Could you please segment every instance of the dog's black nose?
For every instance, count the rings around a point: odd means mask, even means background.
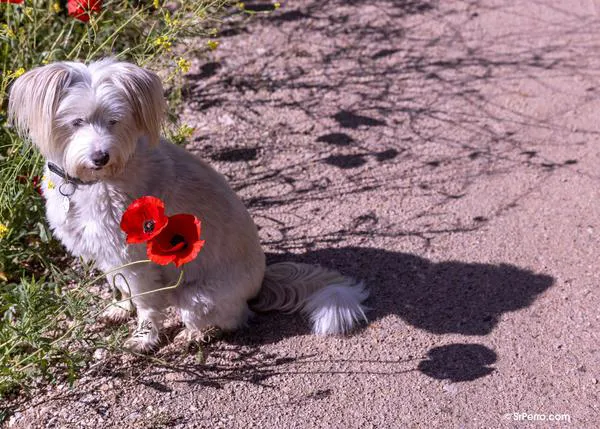
[[[95,166],[100,167],[105,166],[108,162],[110,158],[109,153],[104,151],[96,151],[91,155],[91,159]]]

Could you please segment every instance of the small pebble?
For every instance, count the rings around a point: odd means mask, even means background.
[[[96,349],[93,354],[93,358],[96,360],[104,360],[107,356],[108,353],[106,349],[98,348],[100,349]]]

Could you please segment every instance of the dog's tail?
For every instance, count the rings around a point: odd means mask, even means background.
[[[365,314],[366,308],[361,304],[368,296],[368,291],[363,283],[342,275],[338,272],[314,265],[286,262],[273,264],[267,267],[261,289],[258,296],[251,302],[252,310],[262,312],[276,310],[290,313],[300,311],[311,320],[313,333],[322,335],[337,334],[343,334],[349,332],[362,320],[367,321]]]

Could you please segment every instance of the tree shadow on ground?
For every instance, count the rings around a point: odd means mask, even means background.
[[[232,17],[226,21],[221,35],[223,43],[198,73],[186,75],[186,102],[203,124],[193,148],[225,174],[249,207],[259,226],[271,227],[285,217],[285,239],[292,240],[302,226],[295,215],[301,205],[335,202],[368,194],[387,193],[409,199],[419,199],[419,204],[409,205],[377,233],[422,233],[424,228],[442,233],[466,227],[478,228],[481,222],[501,213],[561,168],[569,168],[578,161],[573,158],[547,159],[543,146],[575,147],[598,132],[592,129],[571,130],[554,117],[544,118],[497,100],[500,94],[514,94],[514,84],[523,79],[540,85],[566,74],[587,83],[593,73],[586,59],[589,25],[596,24],[593,19],[566,17],[562,26],[537,26],[535,37],[547,43],[522,44],[527,33],[511,32],[500,36],[476,33],[480,18],[503,8],[510,15],[511,2],[501,2],[492,8],[478,2],[446,2],[419,0],[305,0],[283,4],[282,9],[247,20]],[[485,182],[521,173],[531,178],[526,191],[491,199],[485,213],[475,213],[469,221],[451,206]],[[272,2],[250,1],[244,7],[257,12],[273,10]],[[573,93],[585,105],[597,89],[590,84],[588,97]],[[443,222],[430,221],[433,212],[444,212]],[[531,96],[525,93],[514,96],[523,103]],[[563,35],[568,33],[574,37],[565,47]]]
[[[491,264],[457,261],[435,262],[416,255],[366,246],[376,238],[385,243],[415,237],[422,238],[426,247],[439,235],[472,232],[517,206],[554,172],[578,162],[574,159],[552,160],[544,156],[543,145],[574,145],[573,132],[551,118],[542,118],[498,101],[497,92],[514,91],[514,83],[525,77],[541,82],[564,74],[586,78],[585,23],[569,19],[559,28],[544,26],[536,36],[547,43],[521,44],[528,34],[474,35],[478,17],[491,11],[479,2],[446,2],[419,0],[306,0],[286,4],[278,11],[260,17],[254,22],[230,20],[221,34],[224,42],[204,71],[187,77],[186,100],[206,124],[194,148],[226,175],[249,208],[258,225],[271,263],[286,260],[324,265],[365,281],[371,290],[369,318],[373,321],[394,315],[411,326],[433,334],[488,335],[504,314],[525,308],[554,283],[553,277],[508,264]],[[496,353],[484,346],[455,344],[432,350],[418,369],[439,380],[466,381],[488,374]],[[249,327],[227,337],[226,341],[240,347],[257,347],[309,332],[309,326],[299,315],[259,314]],[[497,178],[525,173],[530,181],[500,196],[489,195],[490,205],[470,214],[454,209],[457,201]],[[331,208],[349,200],[374,202],[372,206],[351,206],[352,215]],[[574,34],[580,51],[564,47],[560,38],[567,30]],[[245,7],[258,12],[271,10],[271,3],[251,0]],[[386,205],[387,195],[408,203],[400,209]],[[466,369],[454,365],[462,354],[468,364]],[[578,130],[579,137],[598,134],[592,130]],[[511,10],[510,1],[493,8]],[[343,225],[335,216],[347,216]],[[320,222],[315,234],[311,222]],[[244,147],[256,157],[245,156]]]
[[[195,145],[201,155],[211,157],[246,203],[260,229],[270,263],[287,260],[324,265],[366,282],[371,290],[369,320],[376,321],[393,315],[412,327],[434,334],[489,335],[505,314],[526,308],[555,283],[553,277],[513,265],[456,261],[435,262],[416,255],[369,246],[375,239],[387,243],[414,237],[424,240],[425,248],[440,235],[470,233],[518,206],[552,174],[578,162],[574,159],[554,160],[544,157],[544,145],[576,145],[573,132],[551,118],[538,117],[498,101],[497,93],[513,91],[514,83],[524,78],[541,83],[562,75],[585,77],[590,71],[585,56],[587,18],[566,20],[560,28],[540,24],[535,37],[547,43],[521,44],[528,34],[474,35],[478,19],[492,10],[479,2],[400,1],[390,0],[306,0],[285,4],[282,9],[256,19],[256,24],[228,20],[214,63],[224,65],[207,78],[188,76],[187,99],[208,122],[229,114],[232,126],[207,126],[202,137],[210,141],[210,146]],[[430,350],[418,369],[430,377],[466,382],[489,373],[497,354],[482,344],[453,344]],[[229,335],[225,341],[238,346],[258,346],[309,333],[308,323],[298,315],[258,314],[250,327]],[[455,202],[500,176],[528,174],[527,185],[499,197],[489,196],[493,203],[477,212],[467,213],[455,209]],[[371,206],[348,206],[358,211],[342,224],[327,213],[333,205],[344,205],[347,200],[376,202]],[[239,153],[240,146],[259,151],[255,159],[225,162],[222,153]],[[568,27],[579,50],[566,48],[561,39]],[[385,205],[386,195],[408,203],[399,209]],[[271,10],[265,1],[245,3],[256,11]],[[581,140],[598,133],[584,128],[576,133]],[[250,45],[256,54],[234,55]],[[511,10],[510,2],[499,3],[493,8]],[[316,234],[310,222],[320,222]]]

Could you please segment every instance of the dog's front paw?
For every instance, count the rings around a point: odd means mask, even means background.
[[[124,347],[129,350],[136,353],[148,353],[154,351],[157,347],[160,341],[160,336],[158,328],[148,321],[144,321],[138,325],[137,329],[133,333],[131,337],[124,342]]]
[[[122,303],[113,303],[101,314],[100,318],[104,323],[109,324],[121,324],[126,322],[132,316],[133,312],[131,306],[123,306]]]

